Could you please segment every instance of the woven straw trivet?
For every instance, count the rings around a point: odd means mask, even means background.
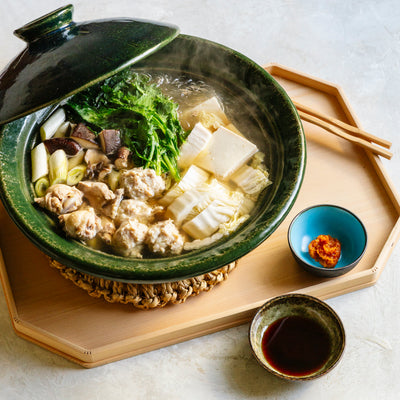
[[[130,304],[137,308],[145,310],[164,307],[168,304],[179,304],[185,302],[187,298],[191,297],[210,290],[216,285],[227,279],[228,275],[236,266],[236,261],[216,270],[196,277],[175,282],[171,282],[155,284],[137,284],[114,281],[96,277],[77,271],[58,262],[49,258],[49,264],[57,269],[63,277],[71,281],[77,286],[86,291],[90,296],[98,298],[103,297],[107,302],[116,303]]]

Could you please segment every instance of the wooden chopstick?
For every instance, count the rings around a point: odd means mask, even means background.
[[[392,158],[393,154],[388,150],[391,146],[390,142],[370,134],[358,128],[352,126],[334,118],[316,111],[309,107],[293,101],[298,111],[300,118],[319,126],[336,135],[367,149],[376,154],[388,159]]]
[[[355,134],[357,136],[382,146],[389,149],[391,148],[392,143],[386,140],[373,135],[362,130],[337,119],[328,115],[319,112],[309,107],[294,101],[292,102],[298,110],[303,111],[307,113],[334,125],[340,128]]]

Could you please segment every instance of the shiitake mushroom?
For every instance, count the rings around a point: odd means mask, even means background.
[[[95,133],[88,128],[85,124],[81,123],[78,123],[72,132],[70,136],[73,139],[77,142],[84,148],[98,149],[99,147],[98,142],[97,142]]]
[[[51,154],[60,149],[64,150],[67,155],[72,156],[76,155],[82,148],[80,144],[76,141],[71,138],[61,137],[56,137],[54,138],[47,139],[43,141],[43,142],[48,152]]]
[[[121,146],[121,139],[119,130],[111,129],[104,129],[99,133],[99,137],[101,148],[106,155],[112,155],[116,153]]]

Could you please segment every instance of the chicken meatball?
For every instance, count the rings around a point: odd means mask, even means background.
[[[132,256],[140,258],[142,257],[141,253],[148,228],[147,225],[141,223],[137,221],[132,219],[128,219],[122,223],[113,236],[111,244],[116,253],[123,256]]]
[[[155,216],[163,211],[163,207],[159,206],[153,207],[146,203],[140,200],[128,199],[121,201],[115,220],[117,226],[127,219],[134,219],[142,223],[147,224],[153,222],[155,218]]]
[[[165,255],[176,255],[181,253],[183,248],[184,242],[184,238],[179,232],[173,221],[170,218],[169,220],[161,221],[151,226],[148,230],[145,241],[150,251],[156,254]]]
[[[157,175],[155,171],[151,169],[133,168],[134,169],[127,170],[121,173],[120,178],[120,184],[124,189],[125,196],[129,198],[141,200],[146,200],[155,197],[160,196],[165,189],[165,183],[162,177]]]

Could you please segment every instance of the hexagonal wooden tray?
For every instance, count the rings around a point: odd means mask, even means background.
[[[18,335],[85,367],[93,367],[247,322],[267,299],[280,294],[298,291],[325,299],[372,285],[376,282],[400,234],[400,211],[399,198],[378,157],[309,123],[304,123],[307,143],[307,164],[304,182],[297,200],[289,215],[273,235],[255,250],[240,260],[238,265],[225,282],[217,286],[211,291],[189,299],[183,304],[147,311],[138,310],[129,305],[113,304],[94,298],[59,275],[55,269],[49,267],[46,258],[18,231],[1,206],[0,211],[0,242],[3,258],[0,262],[1,279],[14,329]],[[290,253],[286,238],[288,226],[295,214],[304,208],[318,203],[332,203],[348,208],[357,214],[365,224],[369,235],[367,251],[358,266],[345,276],[331,279],[317,278],[306,273],[297,266]],[[353,125],[358,123],[340,87],[277,65],[268,65],[267,69],[281,84],[293,99]]]

